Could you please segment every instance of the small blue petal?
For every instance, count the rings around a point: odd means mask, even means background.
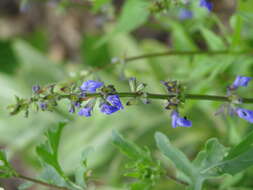
[[[192,122],[184,118],[181,118],[178,113],[177,111],[173,111],[171,115],[172,123],[172,127],[175,128],[179,126],[182,127],[190,127],[192,126]]]
[[[118,108],[119,109],[123,109],[123,106],[118,95],[109,95],[106,99],[111,105]]]
[[[90,107],[85,107],[81,109],[80,109],[78,113],[79,117],[80,116],[90,117],[91,115],[92,108]]]
[[[210,1],[209,3],[209,0],[200,0],[199,5],[200,7],[204,7],[205,8],[209,11],[211,11],[213,7],[213,5]]]
[[[236,111],[237,115],[241,118],[246,120],[251,123],[253,123],[253,111],[252,110],[248,110],[243,108],[237,108]]]
[[[119,110],[120,108],[110,105],[106,103],[102,103],[104,104],[101,104],[100,109],[101,112],[105,114],[109,115]]]
[[[47,108],[47,103],[43,102],[40,103],[40,107],[43,111],[44,110]]]
[[[180,9],[179,15],[179,19],[182,20],[191,19],[193,16],[193,14],[190,10],[182,8],[183,9]]]
[[[85,92],[95,93],[97,88],[99,88],[103,86],[105,84],[102,82],[91,80],[89,80],[85,82],[81,85],[80,89]]]
[[[237,76],[235,80],[232,85],[232,88],[236,89],[240,86],[246,87],[251,80],[253,78],[251,77]]]
[[[41,89],[39,85],[34,85],[32,88],[33,93],[38,93],[40,90]]]

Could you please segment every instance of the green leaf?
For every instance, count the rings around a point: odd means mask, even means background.
[[[113,139],[113,143],[116,147],[120,149],[120,151],[129,157],[129,158],[134,159],[139,159],[141,158],[145,160],[150,160],[148,155],[147,152],[140,148],[136,145],[133,143],[128,141],[121,136],[117,131],[113,131],[112,134]]]
[[[116,34],[117,33],[121,32],[125,32],[127,33],[137,28],[143,24],[147,19],[149,14],[149,12],[147,8],[148,3],[144,0],[127,0],[124,5],[115,29]]]
[[[127,0],[124,5],[116,25],[112,32],[111,32],[101,39],[96,45],[96,47],[100,46],[110,39],[114,37],[116,35],[120,33],[128,33],[136,29],[146,22],[146,19],[147,21],[149,15],[149,11],[147,7],[149,3],[144,0]]]
[[[253,165],[253,147],[252,147],[247,151],[240,154],[236,157],[230,160],[225,161],[220,167],[222,170],[222,172],[231,174],[232,175],[236,174]]]
[[[87,164],[87,160],[90,153],[94,151],[93,148],[89,147],[85,149],[82,154],[81,158],[80,167],[76,170],[75,175],[75,180],[76,184],[80,186],[85,188],[86,186],[86,182],[85,177],[86,179],[86,174],[88,171]]]
[[[208,47],[209,47],[209,49],[213,50],[217,50],[226,49],[226,47],[223,41],[224,40],[212,31],[206,28],[202,27],[200,30],[206,42]]]
[[[224,160],[229,160],[234,158],[238,156],[244,152],[250,149],[251,147],[252,149],[253,141],[253,131],[251,131],[241,142],[230,150],[228,154]]]
[[[46,143],[45,143],[41,145],[36,148],[36,151],[39,156],[43,161],[51,166],[62,176],[64,176],[64,174],[62,170],[58,161],[58,148],[61,134],[62,130],[66,124],[65,122],[60,122],[57,127],[56,129],[50,129],[46,134],[47,139]]]
[[[199,152],[196,158],[193,162],[196,168],[199,168],[201,173],[205,175],[213,175],[217,174],[216,171],[210,172],[212,171],[207,169],[211,169],[219,164],[223,159],[224,158],[227,151],[226,151],[227,149],[221,144],[219,142],[216,138],[212,138],[207,141],[203,150]]]
[[[5,152],[2,150],[0,150],[0,178],[7,178],[15,176],[16,172],[15,171],[10,164],[7,159]]]
[[[167,157],[174,163],[176,167],[186,175],[192,179],[193,179],[197,172],[194,167],[185,155],[185,154],[171,144],[168,138],[163,134],[159,132],[158,131],[155,135],[156,142],[158,147],[163,154]]]

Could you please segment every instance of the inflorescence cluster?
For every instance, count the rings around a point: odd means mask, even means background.
[[[113,85],[105,85],[103,82],[95,80],[89,80],[84,82],[80,85],[72,84],[71,85],[62,87],[57,90],[57,85],[52,85],[42,88],[38,85],[32,87],[33,96],[29,99],[24,99],[16,98],[17,102],[15,105],[10,106],[12,115],[19,113],[21,111],[25,111],[27,117],[32,104],[37,110],[48,111],[53,111],[57,105],[59,100],[64,99],[68,99],[70,103],[69,113],[76,113],[80,116],[90,117],[97,102],[99,102],[98,106],[101,112],[107,115],[112,114],[120,110],[125,109],[119,97],[126,97],[130,98],[126,104],[127,106],[135,104],[140,100],[146,104],[150,103],[150,98],[162,99],[166,99],[166,104],[165,109],[170,110],[171,114],[171,123],[173,128],[180,127],[192,127],[192,122],[185,117],[181,117],[179,113],[179,108],[183,106],[183,104],[187,98],[187,94],[184,93],[185,89],[183,85],[177,81],[174,80],[170,81],[162,81],[162,84],[166,87],[167,93],[166,95],[148,93],[144,91],[146,84],[137,82],[135,78],[130,78],[129,80],[130,92],[120,93],[117,92]],[[225,112],[226,110],[229,115],[236,115],[243,119],[247,120],[248,122],[253,123],[253,111],[242,108],[238,106],[244,102],[238,95],[236,90],[240,87],[246,87],[252,78],[251,77],[237,76],[235,80],[231,85],[227,87],[227,94],[225,98],[228,102],[222,105],[217,113]]]

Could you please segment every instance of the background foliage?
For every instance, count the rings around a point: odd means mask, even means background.
[[[178,184],[168,178],[156,179],[146,182],[145,176],[139,176],[147,171],[146,166],[152,166],[150,173],[156,177],[165,173],[175,174],[175,168],[179,169],[179,177],[190,183],[206,180],[203,189],[233,189],[248,190],[253,189],[253,167],[243,170],[252,164],[252,124],[235,117],[223,117],[213,115],[221,103],[205,101],[187,101],[182,112],[195,122],[192,128],[171,128],[169,114],[164,108],[164,102],[155,99],[150,105],[129,106],[114,115],[106,116],[95,111],[91,118],[82,118],[68,113],[68,102],[62,102],[55,112],[30,113],[29,120],[21,115],[10,117],[6,107],[15,101],[14,96],[30,97],[32,85],[37,84],[43,85],[63,81],[94,78],[100,78],[108,84],[114,84],[119,91],[129,91],[126,78],[135,76],[139,80],[148,84],[147,89],[153,92],[166,93],[159,80],[177,79],[186,83],[190,93],[224,95],[228,86],[238,74],[252,77],[253,61],[252,55],[221,55],[167,56],[144,59],[114,65],[90,74],[88,73],[111,63],[111,59],[117,57],[126,57],[170,50],[184,51],[202,50],[209,51],[229,49],[235,51],[252,51],[253,45],[252,33],[253,5],[252,0],[224,1],[214,1],[214,11],[209,13],[198,5],[198,1],[193,1],[188,8],[194,12],[194,18],[182,21],[178,17],[180,6],[172,4],[159,11],[156,4],[163,1],[126,0],[122,1],[99,0],[89,1],[13,1],[2,0],[0,4],[0,107],[0,144],[7,152],[8,158],[16,169],[22,173],[35,177],[49,167],[45,167],[36,155],[36,151],[45,162],[54,161],[54,155],[48,154],[48,158],[44,157],[48,150],[43,146],[37,146],[45,141],[43,134],[57,125],[58,121],[69,120],[68,125],[63,129],[59,149],[59,163],[47,163],[53,165],[63,181],[56,182],[72,186],[69,180],[73,180],[77,167],[87,175],[88,188],[105,190],[126,189],[130,186],[134,189],[146,189],[145,184],[157,183],[151,189],[184,189],[183,184]],[[20,180],[0,180],[0,185],[8,189],[17,189]],[[251,98],[252,85],[240,91],[244,96]],[[81,177],[76,180],[82,186],[87,186]],[[219,170],[206,170],[219,163]],[[80,168],[80,161],[87,159],[87,164]],[[239,165],[245,158],[249,162],[245,165]],[[230,174],[220,175],[220,171],[225,171]],[[248,140],[242,141],[249,132]],[[40,185],[32,189],[43,189]],[[4,156],[1,151],[0,157],[2,161]],[[87,157],[84,150],[90,152]],[[137,184],[135,178],[140,179]],[[226,147],[235,147],[230,150]],[[48,140],[50,145],[50,132]],[[253,106],[248,104],[249,109]]]

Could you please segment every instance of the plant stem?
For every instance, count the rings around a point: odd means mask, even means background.
[[[156,57],[171,56],[177,56],[177,55],[181,56],[185,56],[204,55],[214,56],[219,55],[248,55],[253,54],[253,50],[241,51],[222,50],[210,51],[175,51],[171,50],[173,51],[168,51],[162,52],[145,54],[141,55],[123,58],[123,59],[125,62],[125,63],[141,59],[152,58]],[[103,70],[113,66],[113,65],[117,65],[113,63],[109,64],[106,64],[100,67],[98,67],[92,70],[89,74]]]
[[[48,187],[52,189],[61,190],[69,190],[68,188],[55,185],[46,183],[46,182],[36,179],[32,178],[19,174],[18,173],[16,177],[22,179],[33,182],[34,183],[35,183]]]
[[[226,96],[207,95],[192,94],[185,94],[185,99],[200,100],[217,101],[224,102],[228,102],[230,101],[228,97]],[[147,93],[147,98],[154,99],[168,99],[173,97],[176,95],[161,94]],[[133,92],[118,92],[120,93],[116,93],[121,97],[138,97],[142,95],[142,93]],[[251,98],[242,98],[243,103],[253,103],[253,99]],[[102,95],[99,93],[96,93],[92,94],[87,94],[86,97],[99,97]],[[67,98],[70,96],[68,95],[63,95],[62,98]]]

